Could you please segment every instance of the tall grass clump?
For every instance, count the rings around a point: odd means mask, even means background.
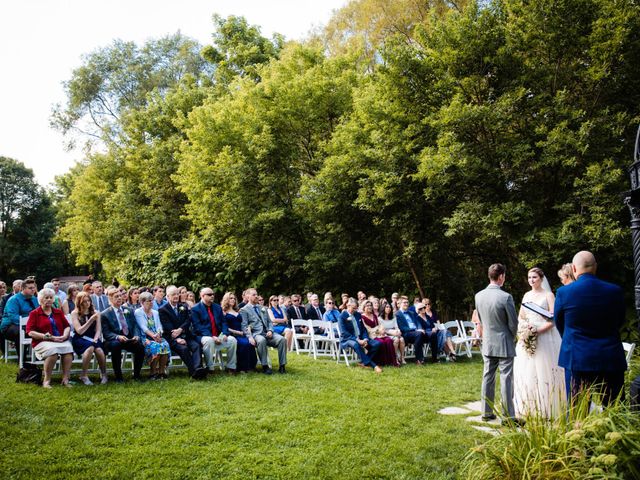
[[[596,409],[590,412],[591,395],[584,395],[579,398],[566,416],[549,421],[539,416],[529,416],[524,427],[520,429],[504,429],[501,434],[472,449],[466,457],[463,472],[469,480],[522,479],[568,480],[573,479],[640,479],[640,415],[631,412],[628,405],[619,400],[603,411]]]

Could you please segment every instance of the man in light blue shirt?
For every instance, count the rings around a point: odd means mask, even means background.
[[[38,302],[36,297],[37,289],[35,280],[31,279],[27,279],[22,284],[22,290],[8,299],[3,312],[2,321],[0,324],[0,341],[3,349],[5,339],[6,339],[18,345],[20,336],[20,318],[28,316],[30,312],[38,307]]]

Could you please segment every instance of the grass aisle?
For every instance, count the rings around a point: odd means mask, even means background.
[[[436,411],[446,406],[459,405],[479,399],[482,365],[480,358],[420,367],[387,368],[379,377],[371,371],[292,354],[287,376],[254,374],[231,377],[218,374],[204,382],[191,382],[182,371],[173,372],[169,381],[86,387],[78,385],[69,390],[56,385],[52,391],[15,383],[16,364],[0,364],[0,410],[2,417],[0,435],[0,478],[47,479],[91,478],[98,479],[318,478],[361,479],[365,478],[430,479],[457,479],[461,460],[471,446],[488,437],[472,428],[461,416],[441,416]]]

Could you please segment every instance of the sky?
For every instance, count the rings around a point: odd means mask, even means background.
[[[82,159],[82,151],[65,152],[62,134],[48,126],[53,104],[64,102],[63,81],[70,79],[73,69],[81,65],[83,55],[110,44],[115,38],[140,44],[151,38],[158,38],[178,31],[204,44],[210,43],[212,30],[211,14],[244,16],[251,25],[258,25],[263,35],[269,37],[276,32],[283,34],[288,39],[303,39],[311,29],[324,25],[329,19],[333,10],[344,6],[349,0],[173,0],[9,0],[0,2],[0,156],[10,157],[22,162],[33,170],[37,181],[44,186],[52,182],[55,176],[64,173],[78,160]]]

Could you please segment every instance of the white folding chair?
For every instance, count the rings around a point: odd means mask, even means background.
[[[457,320],[461,327],[461,333],[466,339],[468,341],[469,349],[472,353],[476,353],[481,354],[481,344],[482,340],[477,334],[477,325],[470,321],[465,321]],[[478,350],[473,350],[473,345],[478,346]]]
[[[291,322],[294,348],[297,354],[304,353],[314,354],[313,329],[311,321],[303,319],[292,319]],[[296,331],[296,327],[307,327],[307,333],[299,333]]]
[[[467,339],[463,329],[457,320],[449,321],[443,324],[444,328],[452,334],[451,340],[454,345],[456,349],[456,355],[460,355],[463,348],[465,349],[466,353],[469,358],[471,357],[470,344],[470,340]]]
[[[334,334],[333,325],[330,321],[316,320],[311,320],[311,326],[314,360],[319,356],[325,356],[334,357],[335,353],[336,340]],[[324,334],[315,334],[315,328],[319,328],[324,330]]]
[[[26,325],[29,317],[20,317],[19,344],[15,346],[18,351],[19,359],[19,367],[22,368],[25,361],[25,350],[28,350],[31,363],[35,363],[44,364],[44,361],[36,361],[36,359],[32,347],[31,348],[32,341],[31,337],[26,335]]]
[[[635,343],[631,343],[623,342],[623,346],[626,356],[627,365],[629,365],[635,348]]]
[[[336,360],[339,364],[342,355],[347,366],[350,366],[350,357],[352,361],[358,361],[356,351],[349,347],[350,353],[347,352],[347,349],[343,348],[340,343],[341,332],[340,330],[339,323],[333,323],[332,326],[334,327],[337,334],[337,340],[336,344],[337,348]]]

